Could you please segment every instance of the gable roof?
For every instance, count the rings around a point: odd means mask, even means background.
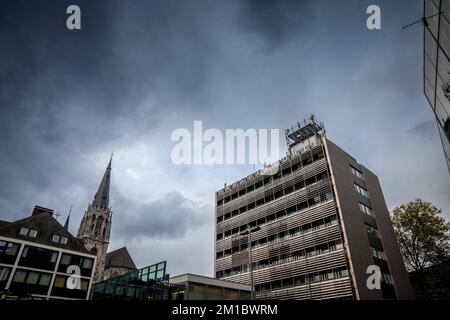
[[[130,255],[126,247],[122,247],[122,248],[115,250],[111,252],[107,253],[105,267],[108,268],[114,268],[112,267],[121,268],[129,268],[127,269],[137,270],[137,268]]]
[[[4,220],[0,220],[0,228],[6,225],[10,224],[10,222]]]
[[[67,230],[54,218],[50,212],[42,212],[16,221],[3,224],[0,223],[0,236],[17,239],[33,242],[41,244],[84,253],[90,253],[84,246],[82,241],[74,236]],[[22,227],[26,227],[36,229],[38,232],[36,237],[34,238],[27,236],[20,235],[20,231]],[[55,234],[69,238],[67,244],[62,244],[53,242],[51,237]]]

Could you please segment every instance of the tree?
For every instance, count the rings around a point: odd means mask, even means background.
[[[448,260],[450,253],[450,247],[449,243],[450,237],[450,223],[440,216],[442,211],[429,202],[425,202],[420,199],[402,205],[394,209],[392,213],[392,217],[394,228],[400,248],[402,254],[408,271],[415,273],[419,292],[419,298],[424,299],[426,291],[425,280],[425,269],[431,266],[440,264]]]

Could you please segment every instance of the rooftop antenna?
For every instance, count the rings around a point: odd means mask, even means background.
[[[427,19],[434,18],[432,17],[438,16],[444,13],[445,12],[439,12],[439,13],[426,17],[422,17],[422,18],[403,27],[401,29],[403,30],[408,28],[416,24],[421,23],[426,27],[429,25]]]

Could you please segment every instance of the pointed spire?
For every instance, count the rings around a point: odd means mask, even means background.
[[[100,185],[92,203],[93,206],[99,208],[104,209],[108,209],[109,207],[109,196],[110,186],[111,168],[113,153],[111,153],[111,157]]]
[[[65,222],[64,227],[67,231],[69,227],[69,225],[70,217],[73,205],[71,205],[70,208],[68,215]]]
[[[70,217],[70,214],[69,214],[66,219],[64,226],[65,229],[68,230]]]

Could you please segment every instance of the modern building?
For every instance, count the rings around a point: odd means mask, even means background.
[[[109,200],[111,173],[111,168],[112,156],[111,158],[97,192],[92,203],[90,203],[83,217],[77,233],[77,238],[81,239],[88,251],[97,256],[97,261],[94,278],[94,282],[101,281],[103,280],[105,268],[107,251],[109,243],[112,221],[112,211],[109,205]]]
[[[246,284],[218,279],[194,274],[184,274],[170,278],[166,272],[166,262],[162,262],[153,265],[96,283],[93,286],[92,300],[136,300],[140,301],[157,300],[249,300],[251,296],[251,286]]]
[[[53,210],[41,207],[35,207],[31,216],[14,222],[0,221],[0,298],[7,299],[88,299],[90,294],[93,272],[97,257],[86,250],[82,242],[71,234],[67,229],[68,219],[63,227],[53,216]],[[79,269],[79,277],[72,276]]]
[[[92,300],[137,300],[141,301],[154,300],[183,300],[184,286],[169,283],[169,277],[166,273],[166,262],[165,261],[137,270],[126,273],[94,284]]]
[[[424,17],[422,20],[424,27],[424,52],[423,56],[424,70],[424,92],[435,115],[443,148],[449,171],[450,173],[450,0],[424,0]]]
[[[287,131],[288,153],[283,159],[252,174],[216,192],[215,229],[215,274],[217,278],[249,284],[253,282],[257,299],[410,299],[414,298],[383,195],[377,176],[327,138],[323,125],[312,118]],[[370,274],[366,272],[374,265],[380,267],[380,289],[369,289],[366,283]]]
[[[215,278],[192,274],[188,273],[170,278],[169,281],[170,283],[184,286],[183,295],[183,300],[250,300],[251,296],[251,285],[235,282],[222,280]]]

